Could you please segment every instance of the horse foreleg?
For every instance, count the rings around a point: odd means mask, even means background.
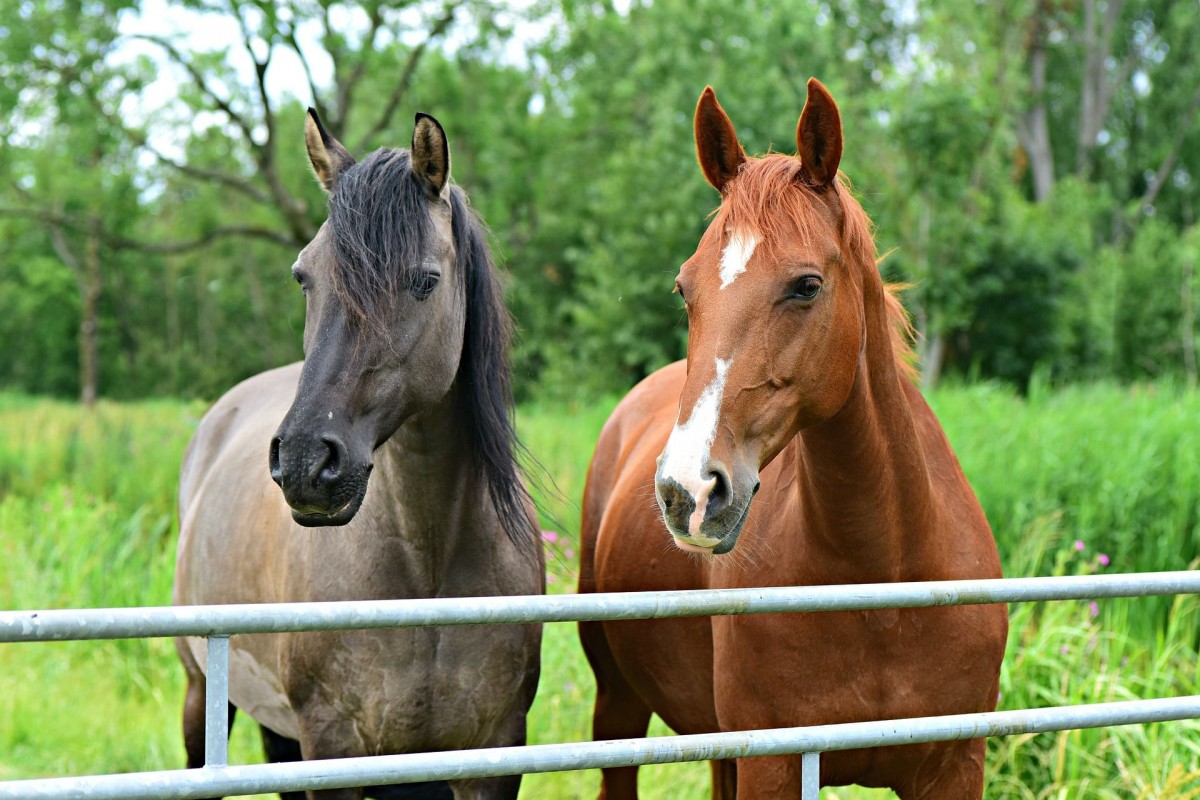
[[[737,794],[737,782],[736,761],[731,759],[709,761],[712,783],[712,800],[736,800]]]
[[[782,756],[780,757],[760,757],[738,759],[736,767],[736,797],[740,800],[763,800],[767,798],[796,798],[800,796],[802,783],[801,758],[797,756]]]
[[[182,718],[183,737],[187,760],[187,767],[191,769],[204,767],[205,758],[206,696],[206,678],[184,640],[177,640],[176,647],[185,671],[187,681]],[[228,727],[226,731],[226,737],[232,728],[237,708],[230,702],[228,713]]]
[[[600,622],[580,622],[579,629],[582,645],[595,676],[597,688],[593,717],[593,740],[603,740],[641,737],[646,734],[652,710],[638,695],[622,674],[613,656]],[[603,768],[600,800],[637,800],[637,775],[638,767]]]
[[[516,800],[518,795],[521,781],[521,775],[500,777],[464,780],[450,782],[454,800]]]
[[[930,756],[920,760],[920,766],[894,789],[901,800],[981,800],[984,788],[984,764],[986,753],[986,740],[978,739],[929,745],[934,751]]]
[[[363,788],[343,788],[341,789],[332,789],[309,791],[306,794],[307,800],[362,800],[363,796]]]
[[[260,724],[264,755],[268,763],[287,763],[303,760],[299,742],[281,735]],[[305,794],[302,790],[291,792],[281,792],[279,796],[284,800],[305,800]]]

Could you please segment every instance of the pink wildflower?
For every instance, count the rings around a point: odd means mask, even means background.
[[[1083,552],[1085,549],[1085,543],[1081,540],[1077,539],[1074,543],[1074,549],[1078,552]]]
[[[1094,601],[1089,601],[1089,609],[1090,615],[1093,619],[1099,615],[1099,609],[1098,604]]]
[[[1097,562],[1102,566],[1108,566],[1110,563],[1110,559],[1108,555],[1104,553],[1100,553],[1097,557]]]
[[[542,538],[546,541],[552,544],[558,540],[558,534],[553,531],[547,530],[542,532]]]

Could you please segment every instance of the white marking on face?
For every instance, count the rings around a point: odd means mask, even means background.
[[[756,235],[743,232],[734,232],[723,252],[719,266],[719,271],[722,282],[720,288],[724,289],[734,281],[739,274],[745,271],[759,241]]]
[[[333,416],[333,412],[331,411],[329,412],[328,413],[328,419],[332,420]]]
[[[687,534],[698,544],[712,547],[719,540],[710,540],[699,533],[709,498],[717,479],[707,474],[710,451],[717,431],[721,401],[727,373],[732,361],[715,358],[716,374],[697,400],[686,423],[677,423],[672,431],[663,454],[659,473],[663,478],[674,480],[695,498],[696,507],[689,520]]]

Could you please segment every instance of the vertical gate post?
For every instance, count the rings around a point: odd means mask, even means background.
[[[801,800],[818,800],[820,789],[820,762],[820,752],[802,753],[802,775]]]
[[[229,674],[229,635],[214,635],[207,638],[205,731],[205,767],[226,766],[228,757],[229,708],[228,682]]]

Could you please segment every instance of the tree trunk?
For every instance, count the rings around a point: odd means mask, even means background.
[[[918,334],[917,351],[920,384],[921,390],[928,390],[935,387],[940,376],[944,354],[944,333],[933,318],[937,316],[936,308],[932,312],[923,301],[916,311],[917,330]],[[938,280],[937,270],[933,266],[929,257],[931,228],[932,224],[932,201],[926,194],[923,199],[917,234],[917,261],[920,266],[920,273],[928,277],[930,281]]]
[[[100,233],[99,222],[93,218],[87,227],[83,259],[73,250],[61,224],[50,222],[51,243],[59,257],[75,276],[80,298],[80,321],[78,330],[80,402],[87,407],[93,407],[97,396],[98,372],[98,303],[101,291],[100,272]]]
[[[1189,251],[1184,260],[1181,287],[1182,313],[1181,327],[1184,367],[1189,387],[1196,388],[1198,379],[1195,346],[1194,277],[1194,254]]]
[[[1107,118],[1115,89],[1125,81],[1132,66],[1132,51],[1111,78],[1109,65],[1112,60],[1114,34],[1122,11],[1123,0],[1107,0],[1102,19],[1096,7],[1097,0],[1084,0],[1084,61],[1081,85],[1081,104],[1075,166],[1076,174],[1085,180],[1090,178],[1099,135]]]
[[[81,316],[79,333],[80,365],[80,402],[86,407],[94,407],[98,392],[98,308],[101,291],[101,271],[99,223],[94,219],[87,231],[83,263]]]
[[[1032,173],[1035,201],[1040,203],[1047,199],[1053,189],[1055,177],[1053,157],[1049,136],[1045,97],[1046,81],[1046,18],[1048,11],[1045,0],[1037,4],[1031,26],[1028,48],[1028,57],[1030,69],[1030,93],[1033,104],[1018,127],[1018,134],[1028,155]]]
[[[920,356],[920,386],[923,392],[935,388],[939,379],[945,353],[945,337],[941,332],[931,331],[923,340]]]

